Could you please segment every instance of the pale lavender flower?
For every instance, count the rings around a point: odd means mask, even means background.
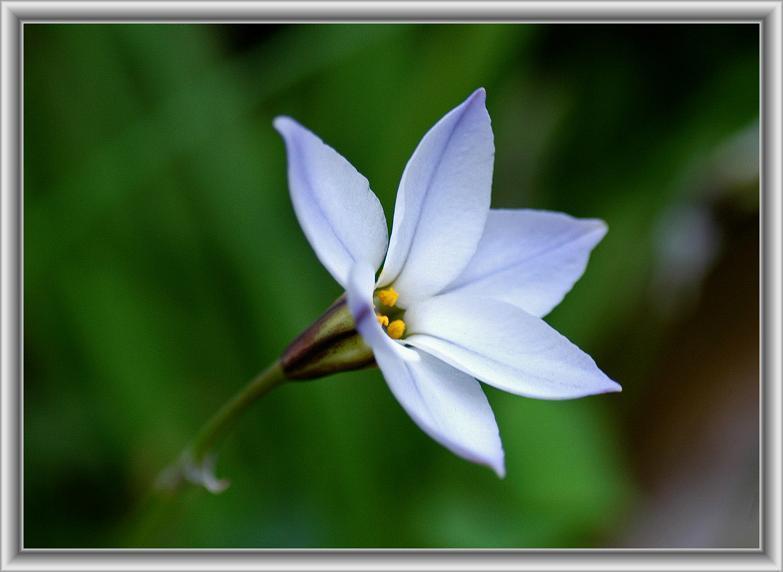
[[[541,319],[558,304],[585,270],[591,249],[606,235],[606,225],[598,219],[576,219],[561,213],[531,210],[490,210],[494,150],[493,135],[482,88],[445,116],[422,139],[405,168],[400,182],[390,239],[382,207],[363,176],[342,156],[292,119],[281,116],[273,122],[287,144],[290,191],[296,215],[319,260],[347,292],[348,305],[363,339],[369,345],[390,389],[405,410],[427,434],[459,456],[491,467],[501,478],[505,474],[504,455],[494,415],[477,379],[507,392],[538,399],[565,399],[621,390],[620,386],[599,370],[592,359]]]

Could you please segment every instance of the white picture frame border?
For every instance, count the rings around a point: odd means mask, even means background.
[[[562,0],[534,1],[506,0],[374,0],[366,1],[296,0],[255,2],[238,0],[159,1],[137,0],[127,1],[14,0],[0,2],[0,214],[1,220],[0,377],[0,570],[38,571],[61,570],[98,570],[340,570],[498,570],[593,571],[660,570],[781,570],[781,420],[781,350],[782,244],[781,127],[781,1]],[[760,28],[760,166],[761,204],[760,357],[761,361],[760,422],[760,547],[755,549],[691,550],[687,549],[503,550],[63,550],[24,549],[22,544],[23,254],[23,36],[25,23],[60,22],[208,22],[231,23],[264,22],[421,22],[732,23],[757,23]]]

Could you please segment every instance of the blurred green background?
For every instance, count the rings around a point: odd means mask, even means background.
[[[24,297],[24,543],[26,547],[749,547],[758,545],[759,29],[749,25],[30,25],[24,27]],[[493,206],[546,208],[607,220],[610,230],[573,292],[547,319],[625,387],[623,393],[565,402],[535,401],[487,389],[505,444],[508,476],[500,481],[491,471],[458,459],[419,430],[396,403],[376,369],[284,386],[257,404],[224,444],[216,471],[233,485],[218,497],[194,488],[164,504],[150,498],[151,483],[217,407],[271,360],[341,292],[309,248],[288,201],[285,148],[270,124],[277,114],[291,115],[318,133],[367,176],[390,217],[400,173],[423,132],[478,86],[486,86],[497,146]]]

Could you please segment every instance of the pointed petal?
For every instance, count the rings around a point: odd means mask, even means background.
[[[468,375],[427,354],[422,353],[420,362],[404,361],[393,353],[377,352],[376,359],[393,394],[405,410],[419,427],[432,438],[457,455],[470,461],[489,466],[502,478],[505,474],[504,455],[495,419],[491,408],[478,382]]]
[[[605,222],[594,219],[577,219],[561,213],[533,210],[491,210],[480,242],[472,260],[459,277],[443,291],[496,298],[518,306],[532,315],[542,317],[551,311],[564,297],[584,272],[591,251],[607,232]]]
[[[288,155],[288,172],[290,192],[296,215],[304,232],[320,261],[339,283],[345,287],[351,267],[358,261],[366,262],[374,268],[378,268],[386,251],[388,232],[381,204],[369,187],[368,181],[345,159],[311,132],[290,118],[280,116],[274,120],[274,126],[284,139]]]
[[[539,318],[505,302],[492,299],[448,294],[419,303],[407,310],[405,318],[410,333],[405,339],[406,343],[427,352],[478,379],[505,391],[530,397],[545,399],[565,399],[621,390],[620,386],[601,372],[589,356]]]
[[[474,462],[489,466],[502,478],[505,473],[503,449],[492,410],[479,384],[468,375],[431,356],[405,347],[388,337],[375,320],[371,305],[373,274],[369,266],[357,267],[351,274],[347,293],[349,306],[357,323],[357,327],[367,343],[372,347],[377,362],[392,393],[420,428],[432,438],[459,456]]]
[[[494,148],[490,119],[485,106],[485,92],[480,88],[464,102],[441,119],[422,139],[405,168],[399,187],[389,248],[379,285],[393,284],[400,295],[400,304],[404,307],[417,298],[425,298],[438,292],[459,275],[473,255],[483,230],[490,203]]]

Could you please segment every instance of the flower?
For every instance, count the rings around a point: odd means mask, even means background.
[[[591,250],[608,230],[602,221],[545,211],[490,209],[494,148],[490,119],[485,106],[485,90],[479,89],[439,121],[421,140],[404,170],[399,187],[390,239],[383,210],[367,181],[346,159],[293,119],[278,116],[273,123],[286,142],[290,191],[296,217],[321,263],[346,290],[347,302],[358,331],[370,349],[394,396],[422,430],[457,455],[492,468],[501,477],[505,475],[504,454],[494,414],[477,380],[515,394],[539,399],[565,399],[621,390],[587,355],[541,319],[558,304],[584,271]]]

